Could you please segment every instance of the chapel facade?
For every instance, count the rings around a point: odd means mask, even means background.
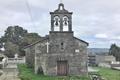
[[[48,36],[45,37],[41,40],[35,43],[30,45],[25,48],[26,54],[26,64],[27,62],[28,66],[33,67],[36,74],[40,71],[42,71],[44,74],[45,75],[57,76],[57,75],[61,76],[72,75],[86,75],[88,74],[87,65],[87,49],[88,43],[82,40],[75,37],[74,38],[74,33],[72,30],[72,12],[70,12],[64,8],[64,4],[62,3],[61,2],[58,6],[58,9],[53,12],[50,12],[51,18],[51,29]]]

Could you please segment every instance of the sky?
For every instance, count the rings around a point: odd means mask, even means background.
[[[63,0],[62,3],[64,3],[65,9],[66,9],[71,12],[73,12],[73,26],[74,36],[78,37],[79,38],[88,42],[90,48],[109,48],[111,44],[115,43],[120,46],[120,0]],[[60,0],[0,0],[0,36],[4,36],[4,32],[8,26],[13,26],[18,25],[29,31],[27,32],[33,32],[37,33],[42,36],[44,36],[47,34],[49,34],[50,28],[50,16],[49,12],[51,12],[57,9],[60,2]]]

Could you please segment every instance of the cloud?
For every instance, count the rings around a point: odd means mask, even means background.
[[[116,38],[120,40],[120,36],[119,36]]]
[[[120,41],[120,28],[119,30],[120,24],[120,1],[118,0],[63,0],[66,9],[73,12],[73,30],[75,34],[77,37],[89,42],[91,48],[92,47],[109,47],[112,42],[118,43],[119,45]],[[49,12],[52,11],[53,11],[58,8],[59,0],[55,1],[57,0],[0,0],[0,35],[1,37],[4,33],[4,30],[9,26],[15,25],[19,25],[26,29],[30,32],[34,32],[38,33],[43,36],[47,34],[49,34],[48,33],[50,29],[50,17]],[[28,8],[29,10],[30,8],[30,14],[29,12]],[[28,1],[28,3],[25,2]],[[32,16],[32,21],[31,19]]]
[[[107,39],[109,37],[107,35],[102,33],[103,34],[96,34],[95,36],[96,38],[100,38]]]

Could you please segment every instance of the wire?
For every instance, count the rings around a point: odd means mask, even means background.
[[[25,0],[26,8],[27,6],[28,13],[30,17],[31,22],[34,27],[36,26],[34,22],[34,21],[30,7],[28,0]]]

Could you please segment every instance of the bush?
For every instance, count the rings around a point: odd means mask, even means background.
[[[18,77],[22,80],[31,80],[29,77],[21,76]]]

